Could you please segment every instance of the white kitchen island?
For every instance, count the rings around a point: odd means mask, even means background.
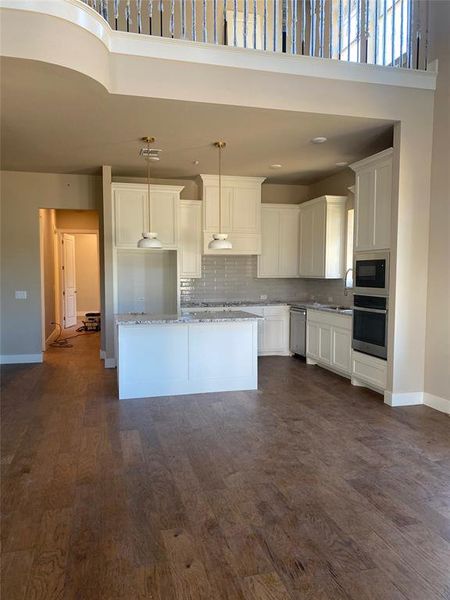
[[[115,319],[116,325],[116,350],[119,398],[123,399],[199,393],[257,389],[257,323],[259,316],[243,311],[226,312],[225,311],[169,315],[117,315]]]

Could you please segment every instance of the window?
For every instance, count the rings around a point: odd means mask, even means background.
[[[354,209],[349,209],[347,212],[347,225],[346,248],[346,272],[349,268],[353,269],[353,248],[354,226]],[[353,271],[350,271],[347,276],[346,286],[352,289],[353,285]]]

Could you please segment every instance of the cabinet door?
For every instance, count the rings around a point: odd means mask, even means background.
[[[145,191],[136,189],[116,189],[114,192],[114,219],[115,245],[119,247],[132,248],[136,248],[138,240],[141,238],[142,232],[148,231],[148,214],[147,195]]]
[[[276,209],[263,207],[261,215],[262,245],[262,251],[260,256],[258,256],[258,277],[279,277],[279,271],[280,237],[280,212]]]
[[[201,278],[201,251],[202,247],[201,236],[201,202],[195,201],[180,201],[180,208],[179,237],[180,277]]]
[[[331,361],[331,328],[329,325],[321,324],[319,326],[319,360],[329,364]]]
[[[241,187],[237,186],[233,188],[233,193],[231,197],[231,231],[239,233],[258,233],[259,229],[259,216],[261,192],[260,189]],[[226,220],[226,215],[223,216]]]
[[[176,192],[154,191],[152,189],[151,194],[150,212],[151,218],[150,225],[152,232],[157,232],[158,236],[164,247],[169,248],[176,248],[178,241],[178,208],[179,196]]]
[[[375,175],[374,209],[373,236],[373,249],[388,249],[390,246],[391,207],[392,185],[392,163],[389,161],[379,165],[376,169]]]
[[[327,206],[326,201],[313,205],[312,218],[312,275],[316,277],[325,277],[325,260],[326,230]]]
[[[307,323],[307,355],[315,359],[319,359],[319,324],[308,320]]]
[[[352,336],[350,330],[332,327],[332,348],[331,365],[349,375],[351,371],[351,340]]]
[[[375,173],[372,167],[356,174],[355,213],[355,250],[370,250],[374,248],[374,201]]]
[[[286,326],[286,319],[282,315],[278,316],[265,316],[264,321],[263,344],[263,352],[285,352],[287,343],[285,330]]]
[[[218,185],[209,184],[205,186],[203,194],[204,200],[204,230],[216,233],[225,233],[231,231],[231,222],[232,218],[231,214],[233,201],[233,188],[226,186],[222,186],[222,191],[221,232],[219,232],[219,189]]]
[[[299,260],[300,264],[299,267],[300,275],[306,277],[313,275],[313,255],[312,251],[313,247],[313,205],[300,209],[300,253]]]
[[[299,273],[299,217],[298,210],[286,210],[284,209],[279,212],[279,270],[278,275],[281,277],[298,277]]]

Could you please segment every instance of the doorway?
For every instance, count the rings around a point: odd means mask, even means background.
[[[84,331],[89,317],[85,314],[100,313],[100,272],[99,249],[99,219],[97,211],[85,210],[40,209],[41,270],[42,330],[42,347],[44,351],[57,340]]]

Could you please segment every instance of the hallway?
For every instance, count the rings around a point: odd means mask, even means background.
[[[98,334],[73,339],[74,348],[48,350],[44,364],[2,367],[2,423],[3,597],[13,600],[28,599],[207,599],[414,600],[442,600],[450,597],[450,422],[448,416],[423,406],[395,409],[385,406],[377,394],[350,386],[346,380],[295,359],[276,357],[260,358],[260,389],[256,392],[227,393],[118,402],[114,370],[104,370],[98,355]]]

